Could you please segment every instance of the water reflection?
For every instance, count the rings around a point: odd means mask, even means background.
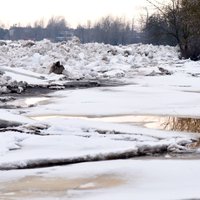
[[[39,103],[44,102],[49,100],[49,98],[45,97],[28,97],[30,98],[26,98],[24,101],[24,102],[27,106],[34,105]]]
[[[196,133],[200,133],[200,119],[196,118],[185,118],[173,117],[169,117],[165,124],[164,123],[164,128],[169,130],[178,131],[192,132]]]
[[[42,116],[31,116],[32,119],[39,120],[45,120],[55,118],[57,119],[61,118],[68,119],[78,119],[90,121],[97,121],[106,122],[117,123],[130,124],[144,127],[149,128],[165,130],[180,131],[189,132],[200,133],[200,118],[190,118],[182,117],[162,116],[154,116],[144,115],[140,116],[134,115],[130,115],[110,116],[93,116],[73,115],[48,115],[44,116],[40,115]]]

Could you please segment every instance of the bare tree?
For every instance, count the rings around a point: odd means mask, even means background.
[[[200,1],[196,0],[170,0],[170,4],[163,6],[157,5],[150,0],[146,0],[156,8],[163,22],[164,21],[166,25],[166,26],[159,27],[165,30],[163,31],[175,38],[180,48],[181,53],[182,57],[186,58],[190,58],[194,60],[195,60],[199,59],[200,51],[200,16]]]

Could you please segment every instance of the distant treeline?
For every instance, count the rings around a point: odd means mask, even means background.
[[[39,41],[45,38],[49,39],[52,41],[60,41],[69,39],[73,36],[77,36],[82,43],[95,42],[110,44],[115,45],[123,44],[127,44],[141,42],[140,37],[140,33],[136,31],[134,25],[128,21],[123,18],[116,18],[109,16],[102,18],[97,22],[93,24],[89,22],[85,25],[78,25],[77,28],[73,29],[69,27],[67,21],[62,17],[52,17],[48,22],[45,27],[43,20],[35,22],[33,26],[22,27],[19,25],[14,25],[8,29],[0,28],[0,39],[5,39],[16,40],[27,39]]]
[[[79,25],[74,29],[69,26],[65,18],[61,17],[51,17],[46,24],[46,26],[43,20],[36,21],[32,26],[30,25],[26,26],[14,25],[7,29],[3,28],[3,24],[0,29],[0,40],[30,40],[39,41],[44,39],[48,39],[54,42],[69,40],[74,36],[78,37],[82,43],[86,43],[95,42],[108,44],[115,45],[123,45],[137,43],[143,43],[162,44],[177,45],[176,41],[170,37],[169,37],[164,34],[159,35],[159,27],[154,28],[154,25],[157,26],[157,21],[152,21],[152,16],[142,22],[141,27],[144,26],[139,32],[132,21],[131,22],[122,17],[117,17],[107,16],[102,18],[95,23],[92,24],[89,20],[87,25]]]

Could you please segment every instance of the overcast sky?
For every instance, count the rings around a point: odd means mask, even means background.
[[[28,23],[32,23],[37,20],[42,18],[46,20],[53,16],[64,16],[71,26],[75,27],[79,23],[83,24],[87,22],[87,20],[95,21],[101,17],[110,14],[114,16],[124,16],[128,19],[137,18],[144,11],[143,7],[147,7],[151,10],[150,4],[145,0],[0,0],[0,22],[6,24],[7,26],[15,24],[20,23],[24,25]],[[156,0],[162,2],[167,0]],[[155,0],[152,1],[155,2]]]

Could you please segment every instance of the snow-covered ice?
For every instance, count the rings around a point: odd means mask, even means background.
[[[5,171],[1,172],[0,188],[2,193],[0,198],[5,199],[9,198],[18,200],[19,199],[42,199],[46,200],[61,199],[88,199],[96,200],[105,199],[125,199],[129,200],[136,199],[140,200],[153,199],[155,200],[200,199],[199,183],[199,170],[200,164],[199,160],[150,160],[124,160],[101,162],[86,163],[62,167],[57,167],[46,169],[25,170],[20,173],[17,171]]]
[[[74,165],[41,169],[1,171],[0,186],[1,198],[6,199],[7,195],[13,199],[35,199],[34,195],[19,197],[16,191],[9,190],[10,181],[19,181],[24,178],[41,176],[47,178],[52,177],[89,178],[78,186],[78,190],[71,190],[61,198],[84,199],[134,199],[185,199],[200,198],[197,182],[198,178],[199,160],[161,160],[133,160],[105,161],[81,164],[79,162],[135,157],[145,155],[171,152],[180,154],[196,152],[198,157],[199,150],[191,148],[192,144],[199,141],[199,135],[195,133],[150,129],[145,127],[141,124],[131,123],[134,116],[148,115],[153,116],[175,116],[200,118],[200,95],[199,91],[200,61],[179,60],[179,53],[176,47],[135,44],[126,46],[114,46],[94,43],[88,44],[80,44],[77,40],[60,43],[52,43],[47,40],[35,42],[30,46],[27,41],[6,41],[7,45],[0,46],[0,87],[1,99],[0,120],[13,123],[13,127],[0,128],[0,169],[36,168],[41,166],[45,167],[62,164],[79,163]],[[38,96],[23,96],[23,92],[29,87],[43,87],[51,85],[64,86],[67,81],[74,81],[85,80],[99,80],[103,81],[113,80],[126,85],[61,90],[42,94],[41,88]],[[95,184],[100,184],[94,177],[109,175],[120,184],[109,188],[96,188]],[[49,74],[50,65],[59,60],[65,68],[63,75]],[[51,196],[46,195],[46,199],[51,200]],[[13,92],[18,93],[13,99]],[[113,120],[116,116],[119,116],[118,120]],[[41,195],[35,198],[40,199]],[[104,177],[100,180],[104,182]]]

